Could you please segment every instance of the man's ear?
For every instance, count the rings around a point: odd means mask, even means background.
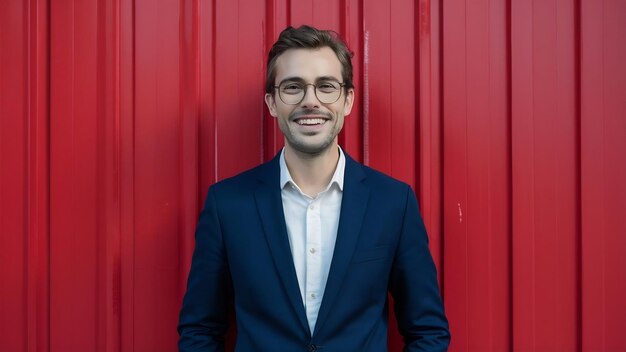
[[[277,117],[277,112],[275,99],[273,94],[267,93],[266,93],[264,99],[265,97],[265,102],[271,115],[274,117]]]
[[[349,115],[352,109],[354,101],[354,97],[355,93],[353,88],[349,88],[346,93],[346,97],[344,105],[344,116],[345,116]]]

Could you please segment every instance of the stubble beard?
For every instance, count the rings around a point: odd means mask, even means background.
[[[300,115],[314,114],[317,115],[324,115],[329,118],[324,124],[333,124],[333,125],[324,140],[320,143],[306,143],[307,136],[298,135],[287,126],[287,133],[284,133],[286,141],[293,150],[299,154],[314,157],[322,154],[330,148],[335,140],[340,131],[340,126],[338,126],[338,121],[339,117],[333,116],[328,112],[323,112],[312,110],[305,111],[293,112],[289,117],[288,124]]]

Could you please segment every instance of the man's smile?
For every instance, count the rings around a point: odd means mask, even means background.
[[[328,120],[321,118],[299,118],[294,121],[300,125],[319,125],[323,124]]]

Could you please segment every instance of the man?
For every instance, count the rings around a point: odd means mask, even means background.
[[[230,305],[234,303],[237,329],[236,351],[269,351],[378,352],[387,350],[388,291],[393,295],[400,333],[404,336],[405,351],[446,351],[449,341],[448,326],[438,288],[435,269],[414,193],[409,186],[355,162],[337,145],[337,136],[354,103],[351,56],[346,46],[334,33],[305,26],[285,29],[269,52],[265,101],[285,137],[285,147],[272,161],[214,185],[209,190],[196,233],[196,245],[178,329],[180,334],[179,347],[181,351],[223,351]]]

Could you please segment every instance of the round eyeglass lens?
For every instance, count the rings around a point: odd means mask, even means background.
[[[291,105],[299,104],[304,98],[307,92],[307,86],[310,85],[314,86],[314,92],[317,98],[321,103],[328,104],[336,102],[340,98],[342,85],[340,83],[332,81],[322,81],[314,85],[309,83],[307,84],[296,82],[285,82],[279,86],[279,96],[283,103]]]

